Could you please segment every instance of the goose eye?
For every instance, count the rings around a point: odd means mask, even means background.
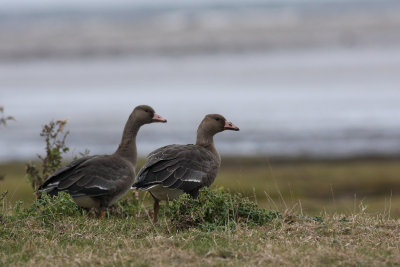
[[[149,113],[149,110],[145,110],[146,113]]]
[[[221,120],[217,117],[217,118],[214,119],[217,121]]]

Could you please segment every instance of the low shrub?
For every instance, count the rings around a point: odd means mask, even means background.
[[[166,214],[175,228],[182,229],[196,227],[206,230],[214,230],[219,228],[223,229],[228,228],[235,228],[237,224],[258,225],[262,225],[270,222],[276,218],[282,217],[278,212],[260,208],[253,202],[239,193],[232,194],[221,188],[212,190],[208,188],[205,188],[200,191],[199,197],[195,200],[186,194],[175,200],[167,207]]]
[[[143,205],[141,205],[142,202],[137,199],[134,195],[129,192],[127,197],[119,201],[110,207],[109,207],[108,211],[111,217],[112,216],[121,218],[125,218],[133,216],[137,216],[139,210],[145,209]]]
[[[22,203],[17,203],[14,209],[16,215],[34,217],[39,219],[40,217],[45,222],[56,221],[63,217],[68,216],[82,216],[82,209],[78,207],[69,194],[65,192],[61,192],[56,196],[51,196],[43,192],[40,197],[30,206],[24,209],[21,209]]]

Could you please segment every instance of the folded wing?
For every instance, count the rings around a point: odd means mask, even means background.
[[[128,165],[121,159],[107,155],[95,156],[85,157],[74,161],[64,167],[59,169],[52,176],[51,175],[39,189],[45,191],[51,195],[56,195],[61,191],[67,191],[72,197],[87,196],[99,196],[112,193],[118,190],[122,186],[125,179],[128,179],[134,175]]]
[[[159,185],[173,189],[180,189],[187,193],[196,193],[200,187],[210,186],[214,180],[218,172],[219,162],[213,154],[205,148],[195,145],[170,145],[158,149],[149,154],[147,163],[143,166],[138,175],[137,180],[133,186],[136,188],[146,190],[154,186]]]

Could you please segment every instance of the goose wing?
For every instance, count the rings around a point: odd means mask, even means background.
[[[72,197],[87,196],[98,196],[112,193],[118,191],[121,186],[134,175],[133,170],[122,160],[116,157],[105,155],[100,156],[95,156],[85,157],[74,161],[62,168],[61,168],[51,175],[39,189],[45,191],[51,195],[56,195],[60,191],[67,191]]]
[[[168,188],[182,190],[187,193],[195,193],[200,188],[204,186],[210,186],[215,179],[219,166],[219,162],[215,155],[203,147],[195,145],[170,145],[158,149],[149,154],[147,163],[140,170],[136,181],[134,187],[145,190],[157,185],[161,185]]]

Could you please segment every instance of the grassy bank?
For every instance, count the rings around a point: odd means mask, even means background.
[[[373,215],[380,214],[389,214],[395,218],[400,218],[400,159],[362,159],[327,161],[283,160],[269,162],[266,158],[223,158],[223,163],[214,186],[222,186],[234,192],[241,192],[255,201],[261,206],[281,211],[292,209],[304,214],[315,215],[323,213],[336,213],[353,214],[366,207],[367,212]],[[0,164],[0,174],[4,174],[5,178],[0,183],[0,192],[8,190],[7,200],[10,204],[18,200],[23,200],[27,205],[33,201],[33,194],[25,175],[25,164],[18,162]],[[142,159],[139,165],[144,164]]]
[[[62,205],[50,202],[38,207],[36,203],[32,206],[33,196],[30,186],[24,175],[24,163],[4,163],[0,165],[0,173],[6,176],[0,183],[0,191],[9,190],[0,210],[0,266],[29,265],[68,265],[199,266],[227,266],[282,265],[294,266],[327,265],[343,266],[366,265],[387,265],[392,266],[400,264],[400,197],[399,160],[373,160],[369,159],[346,161],[268,161],[262,158],[253,159],[225,158],[214,187],[223,186],[231,193],[241,192],[266,210],[257,210],[256,206],[249,206],[241,212],[251,212],[240,220],[236,219],[238,212],[224,212],[232,201],[210,194],[209,200],[201,198],[196,209],[198,213],[191,213],[192,200],[186,200],[178,205],[172,203],[167,207],[163,203],[159,223],[155,225],[151,222],[151,203],[146,195],[141,194],[142,201],[135,203],[131,194],[103,220],[88,216],[78,209],[71,199]],[[219,224],[199,221],[210,210],[221,212],[218,216],[207,216],[212,219],[226,217]],[[187,204],[190,209],[182,210],[182,203]],[[235,201],[242,201],[240,196]]]
[[[5,266],[17,266],[24,265],[47,266],[81,265],[88,266],[98,265],[117,266],[251,266],[259,265],[266,266],[284,265],[289,266],[318,266],[323,265],[346,266],[374,266],[383,265],[394,266],[400,264],[400,221],[383,216],[371,216],[363,212],[346,216],[337,214],[314,217],[288,213],[268,220],[261,225],[245,223],[226,224],[219,228],[207,229],[196,227],[178,229],[164,208],[158,225],[152,224],[147,205],[140,211],[128,216],[113,215],[103,220],[92,218],[64,202],[64,205],[54,208],[54,203],[48,203],[41,208],[27,211],[17,207],[0,218],[2,225],[0,229],[0,265]]]

